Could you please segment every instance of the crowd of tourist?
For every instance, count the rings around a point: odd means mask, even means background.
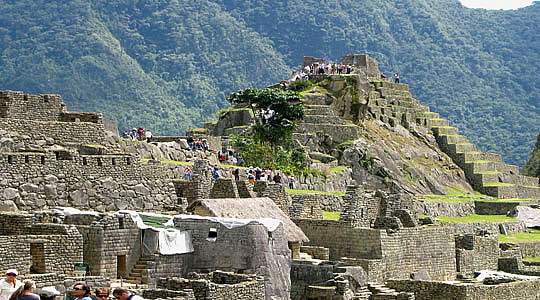
[[[0,279],[0,300],[56,300],[56,297],[62,294],[53,286],[48,286],[41,288],[39,295],[34,293],[35,286],[35,282],[31,280],[27,280],[21,281],[17,279],[18,273],[16,269],[10,269],[6,271],[6,278]],[[107,300],[110,296],[110,288],[96,288],[93,296],[90,287],[84,283],[76,283],[73,287],[73,300]],[[144,300],[141,296],[135,295],[128,290],[123,288],[115,288],[112,292],[112,296],[117,300]]]
[[[145,140],[147,142],[152,142],[153,136],[152,132],[149,130],[145,130],[144,128],[138,127],[140,128],[134,128],[130,130],[125,130],[122,135],[123,138],[128,138],[132,141],[134,142],[138,140],[141,141]]]
[[[209,145],[206,139],[200,139],[195,137],[189,136],[187,139],[188,146],[189,146],[192,151],[200,151],[202,150],[209,151],[210,149]]]

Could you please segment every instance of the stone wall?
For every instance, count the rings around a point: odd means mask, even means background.
[[[433,280],[451,280],[455,278],[456,274],[456,267],[455,244],[451,231],[439,228],[404,228],[394,233],[389,234],[385,231],[381,231],[381,239],[383,260],[386,264],[386,278],[410,278],[411,273],[425,269]]]
[[[498,270],[499,247],[498,240],[498,235],[488,236],[479,236],[472,234],[462,235],[456,236],[456,256],[457,272],[458,272],[464,275],[472,275],[474,271],[487,270]]]
[[[141,255],[141,230],[136,227],[130,216],[126,214],[121,216],[106,214],[95,215],[73,215],[67,218],[65,222],[69,224],[75,224],[82,234],[85,247],[84,260],[90,267],[90,274],[97,276],[105,276],[113,278],[125,278],[131,269],[135,264]],[[91,225],[79,225],[82,224],[88,224],[90,221]],[[119,271],[125,274],[118,274]]]
[[[361,287],[365,286],[366,282],[366,274],[362,268],[357,266],[347,266],[341,263],[324,261],[300,260],[294,260],[291,269],[291,280],[292,284],[291,299],[295,300],[318,299],[345,299],[356,292]]]
[[[207,219],[190,219],[174,218],[174,224],[191,232],[194,252],[186,255],[185,266],[185,272],[205,272],[219,270],[243,273],[257,274],[264,277],[266,297],[276,296],[280,299],[289,299],[290,287],[290,266],[291,252],[288,247],[287,237],[285,228],[281,224],[271,235],[265,226],[259,223],[253,223],[243,226],[229,229],[220,223]],[[208,237],[211,227],[217,232],[217,238]]]
[[[339,260],[343,257],[359,259],[379,259],[383,262],[384,274],[385,278],[409,278],[410,274],[419,270],[425,269],[433,279],[444,280],[455,278],[456,264],[454,239],[451,231],[443,228],[404,228],[394,233],[390,234],[383,230],[363,228],[355,228],[338,221],[298,219],[293,220],[311,240],[307,245],[329,247],[330,260]],[[369,273],[370,269],[365,271]]]
[[[289,216],[293,218],[322,219],[322,211],[319,200],[321,197],[318,196],[326,196],[319,194],[291,194],[292,203],[289,209]]]
[[[50,152],[46,153],[23,153],[13,154],[5,153],[0,155],[0,200],[13,202],[21,210],[30,210],[51,208],[57,206],[66,206],[84,209],[92,208],[98,211],[110,211],[122,209],[155,210],[161,210],[178,204],[174,186],[168,177],[177,174],[165,165],[142,165],[131,156],[119,155],[91,155],[67,157],[58,156]]]
[[[474,233],[479,230],[485,231],[491,234],[513,234],[517,233],[526,232],[527,230],[525,223],[521,221],[516,221],[514,222],[485,223],[444,223],[444,226],[451,228],[456,235],[463,234]]]
[[[154,299],[185,300],[196,300],[193,290],[176,291],[164,289],[145,289],[140,291],[141,295],[144,299],[149,299],[156,300]]]
[[[468,283],[454,283],[426,281],[398,280],[391,280],[385,283],[388,287],[401,291],[414,292],[416,299],[445,300],[498,300],[502,299],[509,300],[531,300],[540,299],[540,280],[520,281],[495,285],[476,285]]]
[[[237,274],[230,272],[215,271],[211,273],[209,279],[201,279],[165,278],[158,280],[157,286],[169,290],[179,291],[186,290],[192,290],[196,300],[228,300],[232,299],[245,300],[265,300],[265,293],[264,282],[263,278],[255,275]]]
[[[475,214],[486,215],[505,215],[515,207],[518,206],[527,206],[531,204],[539,204],[540,201],[535,201],[513,202],[508,202],[498,201],[496,202],[492,201],[486,202],[488,201],[475,201]]]
[[[3,105],[6,113],[0,117],[27,120],[55,121],[59,120],[61,112],[63,111],[64,107],[63,101],[60,95],[35,95],[25,94],[20,91],[0,91],[0,101]]]
[[[425,201],[421,202],[416,200],[413,205],[413,211],[418,215],[422,215],[438,217],[438,216],[453,217],[463,217],[475,214],[475,201],[448,203],[450,202],[437,202]]]
[[[90,144],[102,144],[104,141],[104,128],[103,123],[75,122],[45,121],[39,121],[23,119],[0,119],[0,128],[8,132],[12,132],[30,137],[33,140],[38,140],[53,139],[56,144],[64,145],[69,143]]]
[[[21,274],[42,273],[54,273],[72,275],[74,263],[78,263],[83,261],[83,248],[81,235],[74,226],[69,226],[57,224],[34,224],[31,226],[23,226],[22,229],[13,230],[16,234],[5,236],[0,236],[0,249],[4,254],[0,260],[0,270],[6,270],[10,268],[17,268]],[[9,231],[12,226],[21,225],[16,223],[4,222],[2,225],[2,231]]]

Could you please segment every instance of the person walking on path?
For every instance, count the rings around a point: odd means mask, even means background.
[[[22,281],[15,279],[18,275],[18,271],[15,269],[10,269],[6,271],[6,278],[0,280],[0,300],[8,300],[15,290],[16,290],[22,285]]]

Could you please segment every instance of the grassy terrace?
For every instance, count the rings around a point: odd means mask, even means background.
[[[290,189],[286,189],[286,192],[292,194],[322,194],[340,196],[344,196],[345,194],[345,192],[330,192],[324,191],[306,190]]]
[[[509,222],[518,221],[517,219],[505,216],[506,215],[478,215],[475,214],[464,217],[436,217],[443,223],[488,223]]]
[[[520,233],[509,235],[499,235],[499,242],[525,243],[529,242],[540,242],[540,230],[538,229],[533,229],[529,228],[527,233]],[[539,259],[535,261],[540,261],[540,258],[535,259]]]
[[[341,212],[332,212],[324,211],[322,212],[323,218],[323,220],[339,220]]]

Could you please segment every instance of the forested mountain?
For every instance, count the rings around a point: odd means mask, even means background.
[[[286,77],[292,68],[299,65],[304,54],[336,61],[344,54],[367,53],[379,61],[381,70],[389,74],[400,72],[402,81],[409,83],[414,96],[449,120],[483,150],[503,154],[505,162],[524,165],[540,130],[540,84],[537,79],[540,73],[540,3],[514,11],[492,11],[465,8],[456,0],[291,0],[283,1],[261,0],[161,0],[27,1],[0,0],[0,89],[12,89],[35,93],[60,93],[72,110],[103,111],[106,117],[118,120],[121,128],[140,126],[151,128],[158,134],[181,134],[189,127],[199,126],[220,108],[227,106],[225,99],[230,92],[246,87],[262,87]]]

